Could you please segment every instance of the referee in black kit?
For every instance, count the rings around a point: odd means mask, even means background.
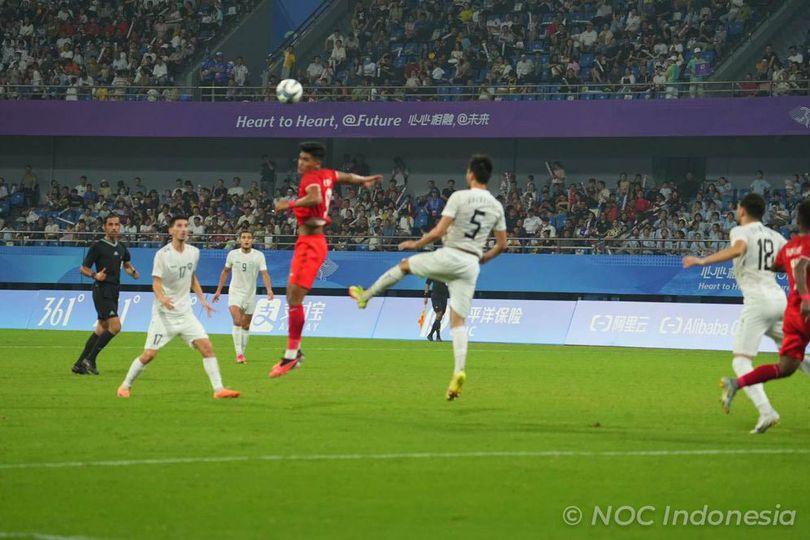
[[[446,311],[449,295],[449,291],[447,285],[440,281],[428,278],[426,282],[424,294],[424,303],[427,304],[428,296],[430,296],[433,309],[435,313],[435,320],[430,332],[427,337],[428,341],[433,341],[435,332],[436,341],[442,342],[440,331],[442,319]]]
[[[93,279],[92,296],[98,319],[95,330],[88,339],[80,356],[71,370],[77,374],[98,374],[96,363],[97,354],[121,331],[121,322],[118,315],[118,303],[120,288],[120,270],[122,266],[132,278],[139,279],[139,274],[131,263],[131,256],[125,245],[118,240],[121,226],[119,217],[113,213],[106,217],[104,226],[105,236],[90,247],[80,268],[80,272],[85,276]],[[95,271],[91,268],[95,265]]]

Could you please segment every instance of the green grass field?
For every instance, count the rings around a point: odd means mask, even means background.
[[[730,537],[807,538],[810,534],[810,381],[803,374],[767,386],[783,422],[764,436],[748,435],[757,417],[747,397],[740,393],[730,417],[719,410],[717,379],[731,370],[728,353],[484,344],[470,344],[467,385],[461,400],[449,404],[442,398],[452,370],[451,344],[305,338],[306,366],[276,381],[266,375],[285,342],[278,338],[252,337],[246,367],[233,364],[230,336],[213,336],[226,385],[244,392],[239,400],[214,401],[198,355],[175,340],[137,380],[130,400],[116,399],[115,390],[143,343],[144,334],[123,334],[101,354],[99,377],[73,375],[68,371],[86,336],[72,332],[0,331],[0,537],[167,538],[526,538],[585,537],[657,538]],[[794,526],[675,526],[662,524],[665,508],[695,511],[705,507],[717,510],[796,511]],[[590,524],[594,507],[652,505],[654,526]],[[583,510],[583,523],[566,526],[562,511],[573,504]]]

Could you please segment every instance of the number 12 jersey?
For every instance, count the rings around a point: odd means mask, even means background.
[[[777,283],[776,277],[771,269],[775,262],[777,256],[787,242],[782,235],[759,222],[734,227],[729,234],[731,246],[740,240],[746,243],[747,247],[746,252],[734,260],[733,267],[736,279],[745,299],[768,297],[785,294]]]

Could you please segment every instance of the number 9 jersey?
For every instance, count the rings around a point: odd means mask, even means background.
[[[775,275],[771,269],[775,262],[777,256],[787,242],[782,235],[759,222],[733,227],[729,234],[730,244],[734,245],[738,240],[746,243],[746,252],[732,262],[735,276],[745,300],[765,297],[784,296],[784,292],[778,284]]]
[[[491,231],[505,231],[506,227],[504,211],[501,203],[487,190],[474,188],[456,191],[450,196],[442,212],[442,216],[452,217],[453,221],[449,227],[443,241],[444,246],[458,249],[481,257]]]
[[[303,175],[299,186],[298,197],[300,198],[306,196],[308,187],[315,185],[319,188],[322,198],[321,204],[309,207],[296,207],[292,209],[300,226],[305,224],[315,226],[329,225],[332,222],[328,215],[333,191],[337,178],[337,171],[329,169],[319,169],[314,171],[308,172]]]

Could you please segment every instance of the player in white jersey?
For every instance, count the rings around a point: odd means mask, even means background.
[[[203,358],[203,365],[212,385],[215,399],[239,397],[239,392],[225,388],[222,383],[218,363],[208,336],[198,319],[194,316],[189,291],[193,290],[202,306],[210,316],[214,309],[206,300],[196,274],[196,270],[200,256],[199,249],[186,243],[188,236],[188,218],[174,215],[169,222],[170,243],[158,250],[155,256],[152,273],[155,298],[143,353],[132,362],[125,379],[117,391],[118,397],[129,398],[132,384],[148,363],[156,357],[158,350],[178,336],[200,352]]]
[[[787,302],[785,294],[776,281],[775,275],[771,269],[778,253],[787,242],[782,235],[762,224],[761,219],[765,210],[765,201],[761,195],[750,193],[739,202],[736,214],[740,225],[730,230],[730,246],[704,258],[689,256],[683,259],[683,268],[710,265],[732,260],[735,277],[744,298],[744,302],[733,344],[733,369],[739,377],[753,371],[753,359],[757,356],[762,337],[767,335],[780,347],[783,337],[782,323]],[[759,419],[752,433],[763,433],[778,422],[779,416],[770,403],[761,383],[743,389],[759,411]]]
[[[241,232],[239,238],[240,248],[230,251],[227,256],[225,264],[220,276],[218,286],[212,301],[217,302],[220,297],[229,273],[233,272],[228,293],[228,306],[233,322],[232,334],[236,355],[236,363],[242,364],[246,363],[245,352],[248,343],[250,326],[256,306],[257,279],[260,272],[269,300],[273,300],[273,292],[264,254],[260,251],[253,249],[253,236],[251,232],[246,230]]]
[[[455,364],[454,373],[446,395],[448,401],[458,398],[466,378],[465,371],[468,337],[465,319],[469,313],[481,265],[496,257],[505,249],[507,236],[503,206],[486,188],[492,172],[492,162],[488,156],[477,154],[472,156],[466,174],[468,189],[454,192],[448,199],[439,222],[432,230],[416,241],[406,241],[399,244],[399,250],[417,250],[441,238],[445,246],[433,252],[415,255],[404,260],[387,271],[367,290],[357,286],[351,286],[348,292],[362,310],[371,298],[380,294],[410,273],[425,278],[435,279],[447,284],[450,296],[450,318]],[[492,230],[496,239],[496,245],[484,254],[484,248]]]

